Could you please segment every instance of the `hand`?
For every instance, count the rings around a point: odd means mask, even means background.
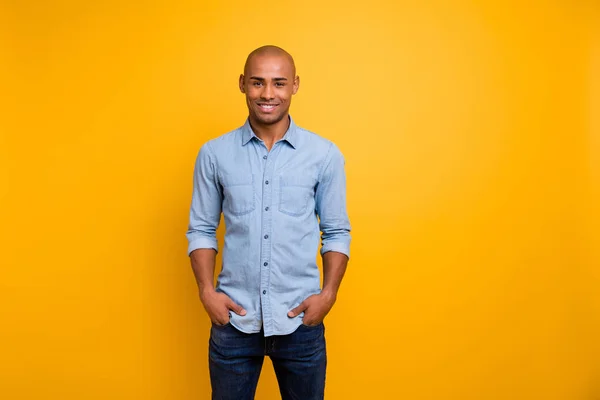
[[[237,314],[242,316],[246,315],[246,311],[239,305],[234,302],[225,294],[212,289],[203,291],[200,294],[200,299],[212,322],[218,325],[226,325],[229,321],[229,309]]]
[[[288,311],[288,316],[292,318],[297,316],[304,311],[303,324],[311,326],[317,325],[322,322],[333,306],[335,302],[335,297],[326,292],[321,292],[320,294],[312,295],[306,299],[298,306],[289,312]]]

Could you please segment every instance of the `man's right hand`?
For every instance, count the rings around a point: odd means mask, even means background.
[[[239,305],[234,302],[225,294],[212,289],[204,290],[200,293],[200,299],[212,322],[218,325],[226,325],[229,321],[229,312],[230,310],[241,316],[246,315],[246,311]]]

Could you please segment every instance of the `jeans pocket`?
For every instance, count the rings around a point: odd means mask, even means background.
[[[212,326],[218,329],[224,329],[230,326],[231,324],[231,323],[229,320],[226,324],[222,325],[217,324],[213,322],[212,321]]]
[[[320,328],[323,324],[323,322],[321,322],[315,325],[309,325],[302,323],[301,326],[308,329],[315,329]]]

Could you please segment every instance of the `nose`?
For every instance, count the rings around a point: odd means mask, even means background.
[[[261,98],[265,99],[266,100],[272,100],[274,97],[274,93],[272,85],[268,84],[266,84],[261,94]]]

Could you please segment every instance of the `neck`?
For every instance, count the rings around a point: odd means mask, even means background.
[[[288,114],[282,120],[275,123],[267,125],[259,123],[250,116],[250,124],[256,136],[262,140],[270,151],[275,142],[279,140],[284,136],[288,129],[290,124],[290,119]]]

